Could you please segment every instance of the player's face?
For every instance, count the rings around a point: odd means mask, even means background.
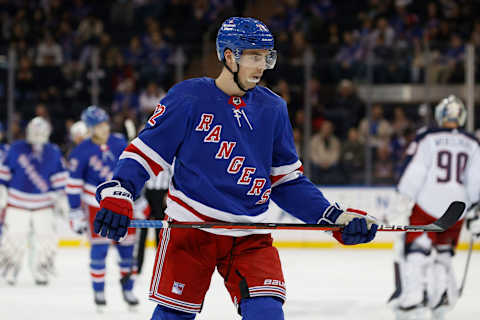
[[[92,128],[92,137],[95,142],[100,143],[106,143],[110,134],[110,125],[106,122],[104,122],[97,125]]]
[[[256,84],[260,81],[264,71],[267,69],[267,64],[266,62],[269,51],[267,50],[259,50],[247,49],[243,51],[243,52],[238,63],[240,67],[238,76],[240,84],[246,89],[250,89],[256,86]]]

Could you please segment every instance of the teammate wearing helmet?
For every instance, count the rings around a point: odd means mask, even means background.
[[[91,243],[90,252],[90,271],[94,295],[94,302],[100,312],[106,305],[104,289],[106,266],[105,260],[111,240],[97,235],[91,231],[90,222],[92,222],[99,208],[99,204],[95,199],[95,190],[96,186],[112,178],[114,168],[120,155],[127,143],[123,136],[110,133],[109,116],[104,110],[96,106],[90,106],[81,113],[81,120],[89,130],[89,137],[78,144],[71,152],[69,158],[69,168],[70,176],[67,187],[68,199],[71,207],[70,216],[70,223],[73,230],[79,234],[89,230],[89,239]],[[123,296],[129,306],[135,306],[139,302],[132,292],[136,267],[133,260],[134,238],[134,230],[131,230],[123,243],[114,242],[120,257],[119,263]]]
[[[462,129],[466,119],[466,112],[463,102],[455,96],[449,96],[441,101],[435,108],[435,119],[439,127],[427,130],[417,136],[407,149],[405,168],[397,187],[400,196],[410,203],[411,212],[409,218],[409,225],[426,225],[439,218],[447,206],[453,201],[464,201],[468,206],[478,202],[480,191],[480,152],[479,143],[475,137]],[[394,310],[397,320],[410,319],[444,319],[445,312],[454,307],[458,296],[458,290],[451,261],[454,254],[463,222],[463,218],[447,231],[439,233],[405,233],[401,239],[401,249],[396,262],[396,278],[399,285],[389,301]]]
[[[36,283],[40,285],[47,284],[53,269],[53,261],[57,244],[54,226],[55,222],[54,209],[66,215],[69,210],[65,192],[65,188],[68,174],[63,165],[61,152],[57,146],[48,142],[51,126],[46,120],[40,117],[35,117],[29,122],[26,129],[26,140],[14,142],[8,151],[4,160],[0,165],[0,181],[1,207],[6,206],[5,230],[0,248],[0,273],[12,286],[16,283],[18,273],[22,266],[25,250],[29,248],[31,269]]]
[[[262,222],[266,220],[270,197],[283,209],[305,222],[324,224],[338,223],[348,225],[334,236],[347,245],[372,241],[377,227],[373,218],[358,210],[345,210],[325,199],[323,195],[302,173],[302,165],[296,153],[285,101],[268,89],[257,85],[265,70],[274,67],[276,58],[273,36],[262,22],[254,19],[233,17],[223,23],[217,35],[217,51],[219,60],[225,65],[217,79],[205,78],[190,79],[175,85],[159,103],[142,132],[129,145],[122,154],[116,167],[113,179],[97,187],[97,198],[102,209],[97,213],[94,223],[95,231],[116,240],[124,236],[131,218],[132,200],[138,196],[146,181],[164,170],[174,175],[169,186],[166,214],[168,220],[186,221]],[[278,253],[268,230],[162,229],[150,287],[150,299],[158,304],[151,319],[193,319],[200,310],[213,273],[216,268],[224,280],[232,299],[243,319],[284,320],[282,305],[287,295]]]

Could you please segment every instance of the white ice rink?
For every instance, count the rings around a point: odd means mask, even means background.
[[[326,320],[346,319],[351,320],[394,319],[385,303],[393,289],[392,258],[393,252],[388,250],[306,249],[280,249],[287,286],[288,301],[285,306],[286,319],[305,320],[321,319]],[[0,320],[101,320],[149,319],[155,305],[147,300],[147,294],[154,253],[152,248],[148,250],[143,274],[139,277],[134,290],[142,302],[136,312],[129,312],[121,297],[120,286],[118,279],[117,255],[115,250],[111,250],[108,259],[106,285],[107,309],[103,314],[97,314],[94,307],[89,277],[88,260],[88,248],[60,248],[57,261],[58,274],[48,287],[36,287],[28,269],[24,269],[16,286],[10,287],[3,283],[0,284]],[[480,253],[474,250],[466,288],[454,311],[449,314],[448,319],[460,320],[471,319],[480,319]],[[196,319],[205,320],[239,319],[218,274],[216,274],[207,295],[203,311]],[[463,274],[467,251],[460,251],[454,260],[458,282]]]

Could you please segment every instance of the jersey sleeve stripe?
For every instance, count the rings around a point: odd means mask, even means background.
[[[280,166],[271,168],[271,176],[282,176],[290,173],[302,167],[302,164],[300,160],[298,160],[292,164]]]
[[[139,154],[127,151],[124,151],[119,158],[120,159],[131,159],[139,163],[146,171],[150,177],[155,177],[155,173],[152,169],[147,160],[140,155]]]
[[[271,186],[272,188],[277,186],[283,183],[294,180],[303,175],[303,166],[298,169],[288,174],[274,177],[273,176],[269,177],[271,178]]]
[[[0,165],[0,180],[9,181],[11,178],[11,173],[9,168],[3,165]]]
[[[139,150],[146,156],[165,170],[169,172],[171,168],[171,164],[166,161],[162,156],[152,149],[147,145],[139,138],[138,137],[133,140],[132,141],[130,145],[133,145]]]
[[[157,176],[163,169],[162,165],[158,162],[151,158],[149,154],[143,151],[149,151],[145,149],[143,150],[140,149],[132,143],[124,150],[125,151],[121,154],[120,159],[130,158],[135,160],[141,164],[147,171],[151,177]]]

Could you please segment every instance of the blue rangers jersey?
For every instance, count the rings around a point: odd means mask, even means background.
[[[68,167],[70,175],[66,189],[71,209],[78,209],[83,202],[91,206],[100,206],[95,199],[95,194],[96,186],[108,180],[112,179],[114,168],[120,155],[125,148],[127,143],[121,134],[111,134],[106,144],[102,145],[95,144],[91,139],[86,139],[75,147],[70,154]]]
[[[0,163],[3,163],[4,159],[5,160],[7,152],[8,152],[9,146],[8,144],[0,144]]]
[[[5,159],[0,165],[0,183],[6,185],[8,189],[8,206],[31,210],[35,210],[52,207],[55,199],[53,192],[63,191],[67,182],[68,173],[66,170],[62,161],[62,155],[59,149],[56,145],[49,143],[45,144],[40,152],[34,151],[31,145],[24,141],[19,141],[12,144],[6,155]]]
[[[120,181],[134,196],[138,196],[146,180],[164,170],[174,174],[169,187],[166,214],[177,221],[265,222],[268,218],[267,211],[270,199],[274,200],[281,208],[308,223],[317,223],[325,209],[330,205],[323,195],[302,173],[302,165],[296,153],[285,101],[268,89],[258,86],[248,92],[242,97],[231,97],[219,89],[212,78],[199,78],[184,81],[174,86],[160,102],[141,133],[130,144],[122,154],[113,178]],[[212,229],[208,232],[239,236],[255,233],[268,233],[268,230],[237,231]]]

